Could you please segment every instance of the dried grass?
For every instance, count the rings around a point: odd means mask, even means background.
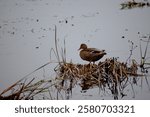
[[[146,7],[150,7],[150,3],[146,1],[142,2],[135,2],[135,0],[131,0],[133,1],[129,1],[122,3],[121,4],[121,10],[127,9],[140,8]]]
[[[79,64],[67,63],[61,64],[57,67],[56,71],[57,75],[57,79],[63,80],[62,81],[59,87],[63,88],[62,89],[69,90],[71,91],[74,86],[80,81],[80,85],[82,88],[82,90],[87,90],[94,87],[99,87],[103,90],[106,90],[106,88],[110,90],[114,96],[114,99],[117,99],[119,94],[121,94],[121,92],[123,96],[123,91],[124,89],[127,85],[129,78],[133,79],[134,82],[137,82],[138,79],[136,78],[139,76],[144,76],[141,74],[137,74],[138,66],[134,60],[133,60],[131,65],[129,66],[127,66],[127,64],[121,62],[114,58],[107,58],[106,60],[97,64],[83,64],[85,65]],[[64,83],[67,79],[68,80],[70,81],[70,86],[69,84],[67,88],[64,84]]]

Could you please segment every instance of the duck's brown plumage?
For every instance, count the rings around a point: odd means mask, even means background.
[[[101,51],[95,48],[88,48],[86,44],[81,44],[79,49],[80,51],[80,57],[84,60],[91,62],[93,62],[97,61],[103,57],[105,54],[106,56],[106,54],[105,50],[101,50]]]

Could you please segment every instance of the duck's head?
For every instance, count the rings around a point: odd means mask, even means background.
[[[79,49],[77,50],[86,49],[87,49],[87,45],[85,44],[81,44]]]

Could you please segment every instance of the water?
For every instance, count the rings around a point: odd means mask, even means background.
[[[79,54],[77,50],[81,43],[86,43],[88,46],[106,50],[107,54],[102,60],[112,57],[119,57],[119,61],[126,61],[130,53],[130,44],[128,40],[134,41],[134,45],[138,46],[133,52],[132,57],[136,59],[140,63],[140,58],[139,41],[141,36],[149,34],[150,26],[150,13],[149,15],[150,9],[148,8],[137,8],[130,10],[120,10],[120,4],[123,0],[122,1],[118,0],[114,1],[104,0],[92,0],[85,1],[79,0],[21,0],[23,1],[17,0],[0,0],[0,91],[1,91],[37,68],[50,61],[50,49],[55,47],[54,42],[54,30],[55,24],[57,27],[57,37],[59,45],[63,46],[64,39],[66,40],[67,58],[68,62],[72,61],[74,63],[88,63],[80,59]],[[80,94],[80,89],[75,89],[77,95],[72,96],[72,99],[103,99],[103,97],[97,98],[98,93],[95,90],[94,92],[89,90],[87,94]],[[40,79],[43,73],[45,78],[49,78],[54,75],[52,64],[43,69],[31,75],[30,77],[37,77]],[[140,88],[138,88],[137,95],[134,99],[150,99],[150,96],[146,85],[142,85],[144,86],[142,93]],[[105,96],[104,100],[105,99],[110,98],[112,96]],[[132,99],[130,94],[126,99]],[[148,57],[150,54],[148,50],[147,55]],[[53,60],[57,59],[53,55]]]

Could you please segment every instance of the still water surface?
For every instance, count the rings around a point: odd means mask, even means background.
[[[150,34],[150,8],[137,8],[129,10],[120,10],[120,3],[125,1],[123,0],[117,0],[113,1],[107,0],[75,0],[20,0],[0,0],[0,91],[1,91],[37,68],[50,61],[50,49],[55,47],[54,42],[54,26],[57,25],[57,37],[60,47],[63,47],[63,41],[66,40],[66,47],[67,53],[66,57],[68,62],[79,63],[83,64],[88,63],[80,59],[78,49],[81,43],[86,43],[88,46],[106,50],[107,54],[101,61],[111,57],[119,57],[119,61],[126,61],[130,53],[131,45],[128,40],[134,41],[134,46],[138,46],[133,52],[132,58],[135,59],[139,64],[140,60],[140,56],[139,41],[141,37]],[[72,99],[113,99],[110,95],[104,94],[100,95],[98,89],[92,89],[84,94],[80,93],[80,88],[73,88],[74,92]],[[129,87],[126,92],[129,92],[129,96],[125,97],[124,99],[150,99],[150,91],[149,93],[146,83],[141,90],[140,86],[136,86],[136,97],[132,98],[132,94]],[[29,76],[30,78],[35,77],[40,79],[41,77],[48,78],[54,77],[55,73],[53,72],[53,68],[56,64],[51,64]],[[147,52],[147,56],[150,56],[150,46]],[[144,52],[145,43],[142,43],[143,50]],[[57,59],[53,55],[53,60]]]

